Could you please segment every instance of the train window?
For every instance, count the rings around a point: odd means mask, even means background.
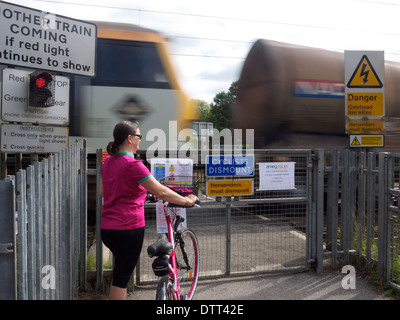
[[[92,79],[92,84],[96,85],[117,86],[143,87],[148,88],[162,88],[169,89],[170,85],[155,44],[150,42],[128,41],[121,40],[103,39],[99,38],[97,50],[97,64],[96,77]]]

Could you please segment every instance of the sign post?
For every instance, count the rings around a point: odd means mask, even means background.
[[[385,108],[384,81],[384,51],[345,51],[345,106],[346,134],[349,134],[349,143],[350,147],[384,147],[384,134],[385,130],[384,126]]]

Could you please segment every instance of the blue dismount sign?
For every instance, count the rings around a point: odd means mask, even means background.
[[[243,177],[254,176],[254,156],[208,156],[206,163],[206,177],[226,177],[230,176]]]

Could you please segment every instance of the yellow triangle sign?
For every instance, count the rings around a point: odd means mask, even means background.
[[[382,84],[371,63],[366,55],[363,55],[359,63],[352,76],[347,84],[347,88],[382,88]]]
[[[351,145],[354,146],[359,145],[357,146],[361,145],[358,139],[356,138],[358,137],[354,137],[353,141],[352,141]]]

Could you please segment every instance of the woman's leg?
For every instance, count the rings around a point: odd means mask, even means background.
[[[111,285],[109,295],[109,300],[126,300],[127,294],[127,288],[122,288]]]
[[[127,285],[140,255],[142,247],[144,235],[144,228],[138,228],[140,229],[124,230],[102,230],[101,234],[103,242],[112,252],[114,256],[114,261],[113,280],[110,288],[109,299],[112,300],[117,300],[126,299],[127,293]]]

